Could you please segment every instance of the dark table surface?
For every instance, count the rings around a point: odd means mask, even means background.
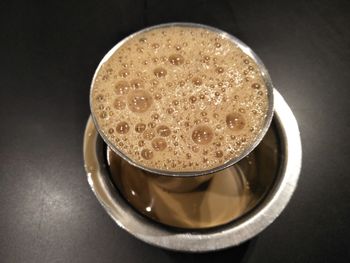
[[[192,262],[200,260],[206,262],[350,262],[350,193],[349,146],[350,120],[349,116],[350,62],[350,1],[344,1],[164,1],[160,0],[138,1],[107,1],[18,1],[0,1],[0,8],[0,126],[0,262]],[[83,167],[82,146],[84,127],[89,116],[88,98],[90,81],[99,61],[106,52],[122,38],[135,31],[150,25],[173,21],[186,21],[202,23],[218,27],[236,36],[253,48],[266,64],[275,85],[286,99],[299,122],[303,146],[303,166],[298,188],[287,208],[273,224],[256,238],[238,247],[214,253],[198,254],[185,254],[172,252],[152,247],[134,238],[119,228],[101,207],[88,185]]]

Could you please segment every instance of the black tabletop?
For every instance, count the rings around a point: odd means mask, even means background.
[[[283,262],[350,262],[350,192],[349,147],[350,121],[348,108],[350,83],[350,1],[210,1],[202,0],[168,1],[156,0],[134,1],[0,1],[0,128],[0,262],[201,262]],[[299,123],[303,146],[303,166],[298,187],[289,205],[277,220],[257,237],[240,246],[214,253],[186,254],[171,252],[150,246],[134,238],[118,227],[101,207],[89,187],[83,167],[82,146],[84,127],[89,116],[88,93],[93,73],[104,54],[123,37],[147,26],[172,21],[200,22],[220,28],[238,37],[256,51],[268,68],[274,83],[291,107]]]

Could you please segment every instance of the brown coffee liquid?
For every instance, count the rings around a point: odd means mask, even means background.
[[[92,112],[103,133],[113,145],[132,160],[146,167],[171,171],[194,171],[205,170],[219,166],[238,156],[255,141],[265,122],[268,106],[267,89],[258,67],[255,62],[238,47],[224,36],[210,30],[190,27],[170,27],[151,30],[137,35],[129,39],[101,66],[94,79],[92,93]]]
[[[107,149],[107,157],[112,179],[122,194],[134,208],[146,216],[164,224],[181,228],[207,228],[222,225],[240,217],[256,206],[272,186],[278,173],[279,163],[278,157],[280,153],[275,129],[271,128],[257,148],[248,156],[228,169],[209,175],[193,177],[176,177],[162,176],[146,172],[129,164],[109,149]]]

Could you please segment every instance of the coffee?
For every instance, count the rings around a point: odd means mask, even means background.
[[[250,190],[248,181],[245,178],[245,173],[247,169],[243,171],[236,165],[217,173],[204,176],[192,177],[181,177],[159,176],[146,172],[131,165],[124,161],[110,149],[107,149],[107,158],[112,179],[122,194],[136,210],[150,218],[164,224],[182,228],[205,228],[217,226],[227,223],[240,216],[249,210],[257,197]]]
[[[126,40],[100,67],[94,78],[91,101],[92,112],[102,132],[110,143],[121,152],[135,162],[149,168],[171,171],[193,171],[206,170],[222,165],[230,160],[239,156],[255,141],[264,125],[268,109],[268,97],[266,85],[257,64],[235,44],[224,36],[211,30],[191,27],[173,27],[154,28]]]
[[[111,178],[124,198],[138,211],[150,218],[164,224],[182,228],[207,228],[225,224],[241,216],[257,205],[270,189],[276,178],[280,164],[281,149],[277,141],[278,136],[276,128],[273,124],[262,141],[254,151],[237,163],[226,169],[209,175],[188,177],[166,176],[161,176],[144,171],[129,164],[108,148],[106,155]]]

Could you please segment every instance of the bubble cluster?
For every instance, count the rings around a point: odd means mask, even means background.
[[[239,156],[256,138],[264,123],[268,106],[267,91],[263,77],[255,61],[224,36],[205,29],[177,26],[150,30],[128,40],[99,68],[93,84],[92,95],[92,110],[98,124],[110,142],[121,152],[136,162],[149,168],[172,171],[206,170],[222,165],[231,159]]]
[[[155,136],[155,134],[153,130],[150,129],[146,130],[143,134],[143,138],[147,140],[152,140]]]

